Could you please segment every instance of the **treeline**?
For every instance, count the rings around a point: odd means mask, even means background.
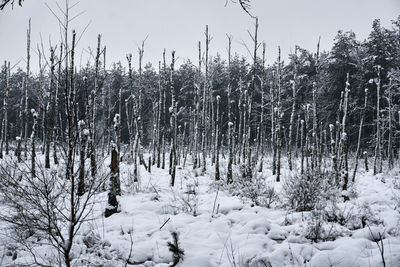
[[[398,131],[400,113],[398,89],[400,58],[400,17],[393,24],[391,28],[382,27],[379,20],[374,20],[368,40],[357,41],[355,33],[339,31],[335,38],[332,50],[317,53],[317,44],[314,52],[296,46],[296,53],[290,54],[288,62],[277,62],[271,66],[265,66],[261,42],[257,43],[256,61],[234,53],[234,47],[230,47],[231,55],[222,55],[213,51],[205,51],[206,43],[199,43],[199,62],[186,61],[175,69],[171,78],[171,53],[160,55],[160,65],[143,64],[144,46],[140,48],[138,54],[126,55],[131,69],[125,68],[121,62],[113,63],[111,68],[106,68],[106,48],[101,45],[95,64],[88,64],[73,75],[76,92],[77,120],[87,120],[87,101],[95,101],[96,144],[102,146],[102,151],[108,151],[114,134],[112,129],[114,114],[120,114],[121,124],[121,141],[128,144],[130,139],[129,127],[130,98],[140,96],[140,115],[142,127],[142,145],[150,149],[155,144],[157,119],[164,130],[165,143],[169,144],[171,135],[170,118],[173,92],[175,96],[178,134],[185,134],[183,142],[188,143],[193,136],[196,119],[201,119],[203,106],[203,89],[207,82],[206,105],[208,126],[201,122],[197,126],[205,129],[207,135],[215,135],[216,107],[218,98],[220,109],[220,131],[222,148],[228,148],[228,121],[234,123],[235,138],[240,139],[243,132],[239,127],[243,118],[243,105],[249,104],[244,100],[253,87],[252,97],[251,120],[242,125],[251,125],[252,143],[258,134],[259,129],[263,129],[264,147],[271,147],[272,101],[271,92],[279,86],[280,92],[282,135],[287,141],[293,135],[292,147],[300,147],[299,127],[313,101],[313,84],[317,83],[316,94],[318,125],[322,138],[325,130],[329,138],[329,125],[337,123],[339,106],[342,100],[348,74],[349,89],[347,123],[347,135],[351,149],[356,150],[359,125],[364,103],[365,89],[368,89],[368,101],[361,141],[362,150],[373,152],[376,137],[377,103],[377,85],[375,81],[380,80],[380,104],[382,144],[386,157],[389,153],[387,144],[389,137],[388,88],[392,88],[391,100],[392,148],[396,152],[399,144]],[[2,139],[14,140],[27,130],[22,137],[29,137],[33,122],[30,115],[32,108],[38,112],[38,130],[37,139],[45,143],[46,129],[46,109],[53,94],[52,101],[58,101],[54,117],[57,122],[60,141],[65,137],[62,129],[66,129],[65,95],[62,89],[56,91],[54,87],[65,88],[64,66],[57,64],[63,56],[59,46],[52,48],[54,52],[36,51],[40,58],[40,72],[31,74],[20,68],[7,75],[9,63],[3,65],[0,80],[0,101],[3,105],[2,116],[4,134]],[[294,82],[296,87],[295,96],[292,89]],[[50,53],[53,53],[53,63],[50,62]],[[292,118],[294,127],[289,133]],[[288,150],[288,141],[282,145]],[[50,69],[51,63],[54,69],[52,75]],[[291,117],[294,104],[294,118]],[[315,115],[310,112],[310,120]],[[197,100],[201,104],[196,108]],[[25,96],[28,101],[25,107]]]

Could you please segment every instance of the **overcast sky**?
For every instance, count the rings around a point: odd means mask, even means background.
[[[225,7],[225,0],[82,0],[72,11],[73,15],[84,11],[86,12],[71,23],[71,28],[81,32],[89,22],[89,27],[79,43],[78,55],[85,54],[88,47],[95,47],[98,33],[103,35],[103,44],[107,45],[107,62],[121,61],[125,64],[125,54],[132,53],[137,67],[137,47],[148,34],[145,50],[144,60],[157,64],[165,47],[168,51],[175,50],[181,64],[187,57],[196,63],[197,56],[197,42],[204,39],[205,24],[209,24],[209,31],[213,38],[209,52],[214,55],[218,52],[226,58],[226,32],[234,36],[233,51],[249,56],[241,43],[245,42],[252,45],[247,30],[253,32],[254,22],[238,5],[230,2]],[[259,39],[266,41],[268,62],[272,62],[276,58],[278,45],[282,47],[282,52],[285,56],[297,45],[315,51],[318,39],[321,35],[321,49],[326,50],[331,48],[334,37],[339,29],[355,31],[359,40],[367,39],[374,18],[379,18],[384,26],[390,26],[390,21],[400,15],[400,0],[252,0],[251,12],[259,17]],[[30,16],[32,20],[32,45],[35,49],[41,35],[46,46],[50,38],[55,44],[60,36],[57,20],[45,5],[45,2],[60,15],[54,0],[25,0],[22,7],[9,8],[0,12],[0,61],[9,60],[14,64],[26,56],[26,30]],[[33,64],[37,65],[36,54],[32,52]],[[62,7],[64,1],[58,1]]]

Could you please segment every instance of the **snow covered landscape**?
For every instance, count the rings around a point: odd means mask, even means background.
[[[213,177],[214,171],[207,172],[203,175],[189,168],[177,170],[177,183],[174,188],[170,188],[170,176],[167,171],[155,167],[150,174],[141,167],[139,183],[135,184],[131,181],[131,165],[122,163],[121,168],[122,195],[119,199],[120,212],[108,218],[104,218],[104,211],[107,200],[107,193],[100,193],[93,198],[94,206],[90,213],[90,218],[81,228],[75,239],[71,254],[75,266],[169,266],[174,258],[166,242],[172,242],[171,232],[178,233],[179,243],[185,254],[178,266],[382,266],[381,247],[387,266],[398,266],[400,260],[399,217],[399,201],[400,191],[398,187],[399,171],[393,171],[389,174],[375,176],[370,172],[360,171],[360,178],[353,186],[355,197],[346,202],[339,200],[327,201],[324,207],[317,211],[295,212],[287,209],[281,183],[276,183],[275,178],[269,170],[260,174],[263,183],[274,190],[274,196],[259,195],[260,198],[266,197],[271,203],[269,208],[255,205],[245,192],[245,187],[228,186],[224,183],[214,181]],[[2,239],[2,266],[20,266],[32,261],[31,252],[17,246],[9,239]],[[57,253],[36,239],[31,241],[38,246],[34,250],[36,257],[45,260],[52,266],[57,266]],[[9,233],[3,223],[3,233]]]
[[[155,52],[148,35],[121,59],[113,56],[112,44],[105,42],[101,31],[91,43],[95,46],[81,48],[88,25],[76,32],[74,22],[86,14],[77,9],[79,2],[61,0],[42,4],[58,27],[59,38],[33,43],[35,19],[24,19],[24,54],[18,62],[8,61],[13,55],[0,51],[3,62],[0,75],[0,266],[29,266],[258,267],[303,266],[307,267],[400,266],[400,17],[373,18],[364,27],[368,29],[364,39],[358,37],[352,30],[338,29],[331,46],[327,48],[316,35],[314,48],[293,45],[289,52],[279,47],[270,48],[263,29],[270,27],[263,16],[260,2],[247,0],[221,2],[222,12],[238,11],[237,19],[251,22],[246,41],[237,41],[233,35],[213,36],[213,25],[205,21],[199,39],[192,48],[196,53],[194,59],[187,58],[172,47]],[[13,21],[7,14],[21,16],[32,0],[0,0],[0,15],[7,21]],[[147,55],[158,53],[157,62],[147,62]],[[400,6],[385,0],[395,10],[400,15]],[[218,38],[223,40],[224,50],[218,51]],[[239,46],[246,52],[244,56],[235,51]],[[13,45],[10,38],[5,48],[11,50]]]

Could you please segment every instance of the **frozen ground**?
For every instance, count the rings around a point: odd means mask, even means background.
[[[327,205],[326,210],[331,209],[330,213],[343,217],[343,222],[326,220],[318,221],[318,214],[307,212],[293,212],[283,205],[282,188],[281,184],[275,182],[266,165],[264,174],[269,184],[274,186],[279,198],[269,208],[252,205],[251,201],[234,195],[223,185],[213,182],[213,166],[203,175],[192,170],[191,166],[177,170],[177,178],[175,187],[171,189],[169,171],[153,167],[151,174],[140,168],[140,184],[131,186],[132,169],[124,162],[121,167],[123,196],[119,198],[121,211],[106,219],[102,214],[106,205],[107,193],[99,193],[92,214],[92,220],[85,224],[76,240],[77,244],[73,248],[73,257],[78,258],[73,266],[126,266],[127,258],[130,266],[171,266],[172,255],[167,246],[167,242],[172,240],[171,232],[176,231],[179,235],[179,242],[185,253],[184,260],[177,266],[194,267],[220,266],[224,267],[255,266],[383,266],[381,252],[382,246],[386,266],[400,266],[400,217],[399,204],[400,191],[393,185],[400,182],[397,172],[375,176],[370,173],[359,172],[355,186],[356,197],[347,202],[340,201],[335,205]],[[13,248],[9,239],[3,239],[0,251],[2,266],[17,266],[28,261],[30,254],[21,248]],[[313,242],[309,238],[310,234],[318,224],[326,241]],[[42,246],[37,255],[47,257],[53,253],[48,247]],[[18,257],[13,261],[13,249],[18,251]]]

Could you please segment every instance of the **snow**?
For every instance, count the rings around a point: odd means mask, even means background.
[[[96,203],[91,214],[91,220],[83,225],[78,234],[71,254],[102,266],[124,266],[132,245],[130,262],[136,262],[138,266],[153,266],[158,267],[169,266],[173,259],[166,243],[172,240],[171,232],[176,231],[179,236],[179,243],[186,254],[178,266],[197,267],[218,266],[222,267],[241,266],[382,266],[382,260],[378,245],[382,241],[386,266],[399,266],[400,260],[400,214],[396,207],[395,196],[400,196],[400,190],[395,188],[394,183],[398,176],[397,172],[375,176],[371,172],[359,171],[354,187],[357,197],[351,197],[349,202],[339,202],[333,211],[340,211],[350,219],[343,225],[333,222],[325,222],[324,227],[336,238],[314,243],[306,237],[312,213],[288,211],[282,204],[282,199],[268,208],[253,205],[248,199],[233,195],[221,184],[214,182],[214,169],[209,163],[208,171],[203,174],[197,170],[193,170],[191,165],[177,169],[176,186],[171,189],[169,171],[152,166],[152,173],[148,173],[141,165],[139,169],[139,182],[133,186],[131,180],[132,166],[124,161],[121,165],[121,181],[123,194],[119,198],[120,212],[107,218],[103,216],[107,198],[107,192],[101,192],[96,197]],[[282,184],[274,182],[274,177],[267,167],[263,175],[268,183],[272,183],[279,196],[282,189]],[[13,262],[10,255],[5,257],[7,261],[16,264],[23,264],[31,255],[25,251],[18,251],[18,258]],[[7,252],[6,239],[0,243],[0,254]],[[44,244],[38,251],[41,256],[51,249]],[[364,228],[360,218],[365,215],[367,222]],[[222,169],[226,166],[226,160],[221,159]],[[102,168],[107,169],[109,157]],[[290,172],[285,169],[282,174]]]

